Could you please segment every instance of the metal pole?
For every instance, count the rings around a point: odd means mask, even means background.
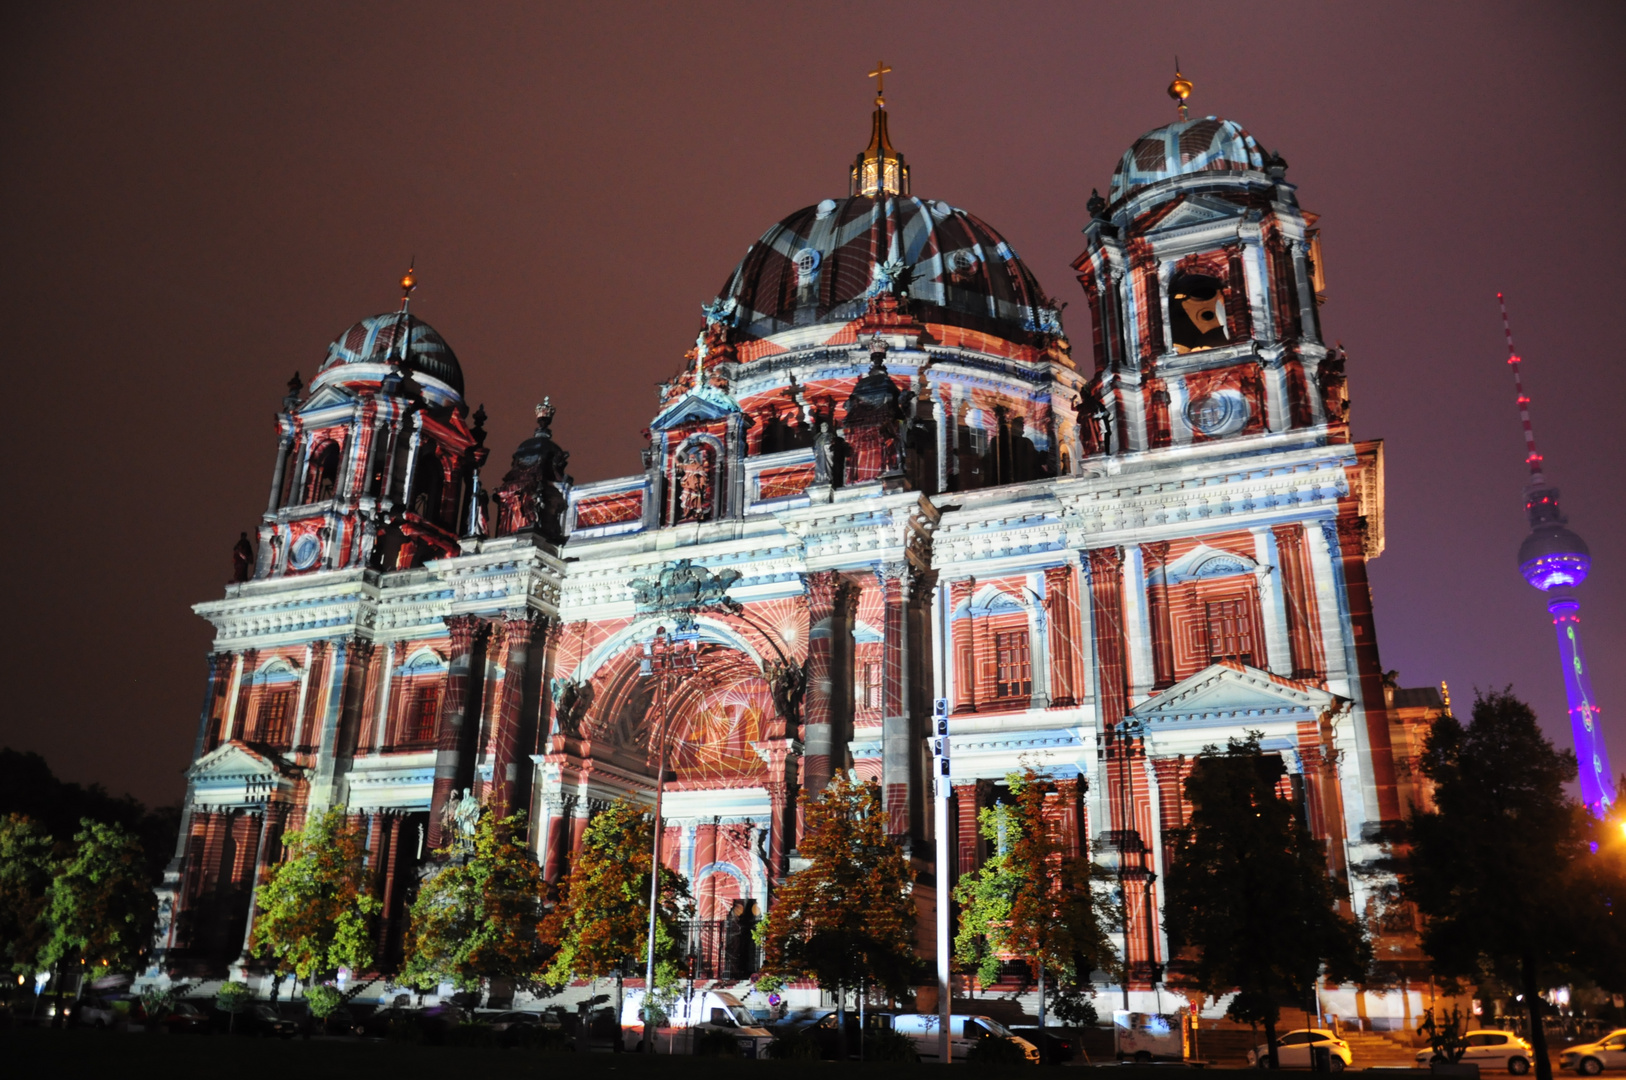
[[[662,665],[657,676],[660,722],[658,734],[659,750],[653,814],[653,842],[646,964],[646,976],[643,1002],[644,1024],[644,1052],[653,1054],[654,1050],[652,1015],[655,966],[655,939],[662,832],[661,825],[661,811],[666,763],[666,729],[668,720],[667,675],[664,666],[667,657],[660,647],[665,644],[664,633],[658,632],[656,640],[657,654],[654,659],[657,665]]]
[[[952,1008],[950,962],[950,899],[948,795],[950,791],[949,740],[948,733],[948,701],[940,698],[934,705],[937,736],[934,742],[934,813],[936,860],[936,935],[939,1029],[939,1060],[945,1064],[951,1062],[952,1044],[950,1029]]]

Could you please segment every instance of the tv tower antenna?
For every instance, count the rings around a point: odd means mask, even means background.
[[[1601,728],[1601,715],[1592,693],[1580,637],[1579,603],[1572,590],[1584,581],[1590,568],[1590,552],[1584,541],[1570,529],[1558,506],[1559,490],[1547,483],[1542,466],[1544,460],[1536,449],[1529,412],[1529,399],[1522,386],[1521,359],[1514,347],[1503,294],[1497,294],[1513,374],[1531,478],[1525,488],[1525,510],[1532,529],[1519,550],[1519,570],[1529,584],[1548,595],[1548,607],[1557,633],[1583,802],[1598,818],[1606,815],[1618,797]]]

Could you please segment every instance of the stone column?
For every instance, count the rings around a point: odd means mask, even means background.
[[[232,689],[232,697],[226,727],[226,741],[242,739],[247,721],[248,702],[254,670],[258,655],[258,649],[247,649],[237,655],[238,664]]]
[[[1280,556],[1274,532],[1266,526],[1257,526],[1250,530],[1254,539],[1257,567],[1254,573],[1260,612],[1263,620],[1264,662],[1255,664],[1281,676],[1293,677],[1294,664],[1292,659]]]
[[[470,712],[471,700],[471,673],[477,670],[488,625],[483,619],[473,615],[458,615],[445,618],[450,636],[450,648],[445,690],[438,727],[437,751],[431,801],[428,844],[430,850],[438,850],[450,841],[442,826],[446,803],[459,786],[467,787],[466,736],[466,718]]]
[[[795,739],[770,740],[750,744],[765,764],[766,786],[770,800],[772,816],[768,832],[768,860],[767,875],[770,890],[788,873],[788,857],[796,832],[797,806],[797,761],[803,749]]]
[[[1321,680],[1325,679],[1325,662],[1322,654],[1315,598],[1310,586],[1303,526],[1296,523],[1273,527],[1284,605],[1292,671],[1291,676],[1296,679]]]
[[[919,753],[910,704],[909,606],[912,592],[910,569],[906,562],[887,562],[878,567],[877,576],[882,591],[884,636],[883,653],[882,784],[889,834],[895,837],[914,834],[915,768]]]
[[[806,794],[811,797],[820,794],[832,775],[838,682],[833,667],[837,633],[844,632],[844,618],[850,587],[835,570],[806,574],[805,583],[809,613],[808,682],[805,699],[804,733]]]
[[[1382,683],[1382,668],[1378,653],[1364,548],[1367,522],[1351,513],[1343,513],[1334,524],[1326,522],[1328,549],[1337,551],[1341,556],[1352,646],[1355,656],[1354,682],[1359,688],[1358,700],[1364,720],[1364,731],[1371,759],[1371,774],[1378,815],[1382,821],[1397,821],[1401,817],[1388,717]]]
[[[534,745],[535,735],[527,710],[522,707],[528,664],[533,642],[545,627],[544,617],[527,611],[505,615],[506,662],[493,715],[492,780],[495,812],[502,817],[524,809],[527,803],[529,766],[528,749]]]
[[[1049,635],[1048,646],[1050,705],[1059,707],[1076,705],[1082,695],[1076,683],[1075,656],[1077,649],[1074,621],[1077,601],[1072,566],[1048,567],[1044,572],[1045,590],[1050,616],[1047,621]]]
[[[277,456],[266,511],[267,515],[274,513],[280,508],[282,488],[284,481],[289,453],[292,447],[293,439],[291,435],[286,435],[279,438]]]
[[[1122,598],[1122,549],[1114,547],[1089,551],[1093,620],[1098,661],[1098,695],[1101,723],[1105,726],[1115,725],[1127,711],[1125,641]]]

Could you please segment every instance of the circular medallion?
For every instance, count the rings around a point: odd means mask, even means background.
[[[1186,406],[1185,417],[1194,430],[1209,436],[1221,436],[1240,430],[1248,421],[1249,411],[1247,403],[1240,393],[1234,390],[1223,390],[1195,398]]]
[[[314,565],[319,555],[321,544],[314,533],[306,533],[297,539],[290,549],[289,564],[292,569],[299,570],[305,570]]]

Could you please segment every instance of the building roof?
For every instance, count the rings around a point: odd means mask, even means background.
[[[430,376],[449,386],[460,395],[464,392],[460,366],[451,348],[434,328],[407,312],[391,312],[373,316],[359,321],[334,340],[329,347],[317,376],[347,365],[388,363],[402,356],[402,336],[405,336],[406,368]]]
[[[1264,170],[1264,156],[1254,138],[1236,122],[1212,116],[1176,122],[1153,130],[1140,137],[1124,154],[1113,175],[1109,201],[1116,202],[1142,188],[1176,176],[1207,172]]]
[[[1056,307],[1005,239],[979,218],[942,202],[904,195],[862,196],[826,200],[793,213],[769,228],[747,253],[721,291],[720,303],[735,302],[730,322],[747,336],[760,338],[802,326],[847,322],[863,315],[870,297],[884,290],[908,295],[913,316],[921,321],[959,325],[1019,341],[1061,332]]]

